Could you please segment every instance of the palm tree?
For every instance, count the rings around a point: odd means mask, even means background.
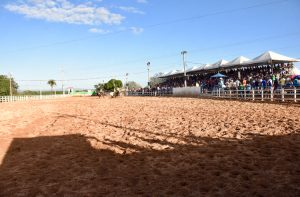
[[[51,92],[53,92],[53,87],[56,86],[56,81],[52,79],[48,81],[48,86],[49,84],[51,88]]]

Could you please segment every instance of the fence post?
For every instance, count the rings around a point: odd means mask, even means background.
[[[255,98],[255,91],[256,90],[252,89],[252,99],[254,102]]]
[[[264,101],[264,91],[265,90],[261,89],[261,101]]]
[[[284,96],[284,88],[281,89],[281,94],[282,102],[284,102],[285,101]]]
[[[297,90],[295,86],[294,89],[294,102],[297,102]]]
[[[271,95],[271,101],[273,101],[273,87],[270,88],[270,95],[271,93],[270,97]]]

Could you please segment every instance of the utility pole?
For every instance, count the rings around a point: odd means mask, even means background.
[[[42,87],[42,82],[40,80],[40,99],[42,99],[42,92],[41,85]]]
[[[10,89],[10,96],[12,96],[13,95],[12,90],[12,77],[11,73],[9,73],[9,77]]]
[[[187,54],[187,51],[182,51],[181,54],[183,56],[183,60],[184,74],[184,87],[187,87],[186,74],[186,67],[185,58],[185,54]]]
[[[147,62],[148,78],[148,87],[150,90],[150,62]]]
[[[65,95],[64,88],[64,71],[63,66],[61,66],[62,80],[62,89],[63,95]]]
[[[126,73],[125,77],[126,75],[125,86],[125,90],[128,91],[128,83],[127,85],[128,81],[128,75],[130,74]]]

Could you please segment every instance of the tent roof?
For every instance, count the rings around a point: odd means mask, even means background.
[[[249,61],[250,61],[250,59],[243,56],[240,56],[227,63],[222,66],[223,67],[229,67],[233,66],[240,65]]]
[[[173,70],[164,75],[165,76],[169,76],[173,75],[178,72],[177,70]]]
[[[162,77],[164,77],[169,76],[167,75],[171,72],[164,72],[163,75],[159,76]]]
[[[186,72],[192,72],[203,71],[212,69],[223,68],[234,66],[239,66],[239,65],[243,66],[259,64],[270,64],[272,60],[275,63],[283,63],[296,62],[300,62],[300,59],[291,58],[271,51],[268,51],[251,60],[247,58],[242,56],[238,57],[233,60],[229,62],[223,59],[213,64],[207,64],[199,66],[195,66],[186,70]],[[172,70],[172,71],[158,75],[158,77],[162,77],[160,78],[167,77],[176,75],[184,73],[183,72],[183,70]]]
[[[205,67],[205,66],[209,66],[209,64],[203,64],[205,65],[196,66],[198,67],[193,67],[193,69],[190,69],[186,71],[188,72],[195,72],[203,70]]]
[[[184,72],[183,70],[173,70],[171,71],[161,77],[173,76],[177,74],[180,74]]]
[[[208,69],[215,69],[221,67],[227,63],[229,62],[227,61],[222,59],[218,61],[211,65]]]
[[[245,64],[254,64],[267,63],[271,63],[271,61],[275,61],[288,62],[296,62],[300,61],[300,60],[288,57],[271,51],[267,51],[257,57],[253,59],[248,62],[244,63]]]
[[[206,64],[204,65],[203,65],[202,69],[205,70],[211,69],[210,68],[212,64]]]
[[[202,67],[200,66],[194,66],[192,67],[187,69],[186,72],[191,72],[200,68]]]
[[[222,78],[227,76],[220,73],[218,73],[210,77],[213,78]]]

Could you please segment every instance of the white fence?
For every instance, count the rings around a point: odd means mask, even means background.
[[[41,100],[52,99],[68,97],[71,95],[33,95],[31,96],[0,96],[0,103],[5,102],[11,102],[22,101],[37,100]]]
[[[173,90],[171,89],[167,90],[163,90],[153,91],[130,91],[125,94],[128,96],[173,96]]]
[[[201,88],[199,87],[184,87],[180,88],[173,88],[173,96],[186,97],[184,96],[193,97],[198,97],[201,93]]]
[[[241,90],[235,90],[215,89],[211,91],[203,90],[199,87],[188,87],[186,88],[173,88],[173,90],[162,92],[155,91],[141,92],[128,92],[127,96],[170,96],[201,97],[217,98],[236,99],[244,100],[261,101],[274,101],[287,102],[285,101],[294,102],[300,102],[300,87],[296,88],[292,88],[278,89],[275,90],[271,89],[263,89]]]
[[[290,101],[295,102],[300,101],[300,88],[289,88],[283,89],[277,89],[276,90],[270,89],[266,89],[238,90],[232,90],[216,89],[212,91],[205,91],[199,96],[215,97],[219,98],[236,99],[248,100],[259,101],[282,101],[280,102]]]

